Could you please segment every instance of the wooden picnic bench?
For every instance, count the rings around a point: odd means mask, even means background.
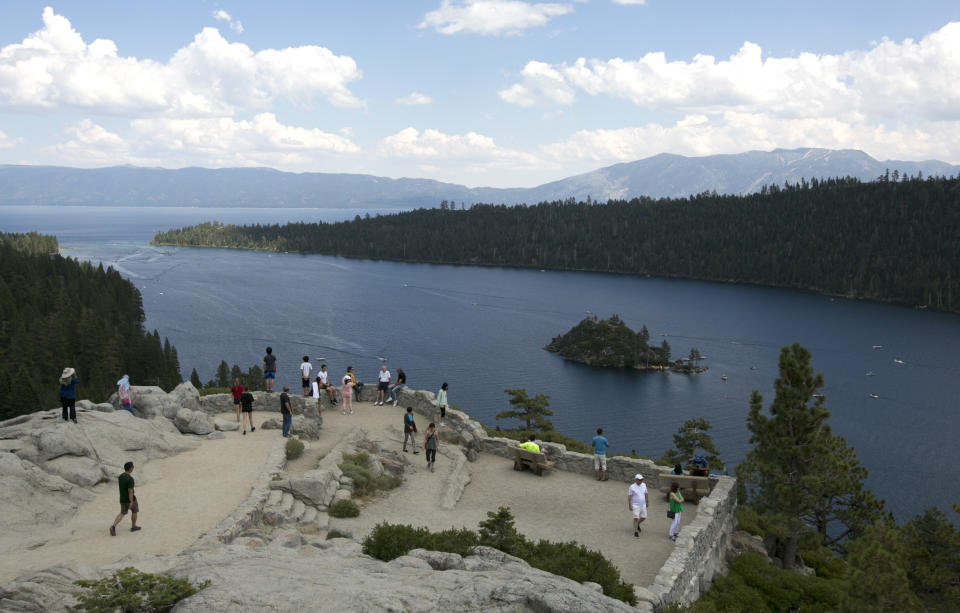
[[[541,452],[537,453],[519,447],[515,449],[514,469],[519,471],[528,468],[541,477],[544,470],[551,470],[554,466],[554,462],[547,460],[545,454]]]
[[[677,475],[670,472],[662,472],[659,476],[659,488],[661,492],[669,493],[672,482],[677,482],[680,487],[681,493],[685,499],[695,502],[709,494],[711,490],[709,480],[707,476]]]

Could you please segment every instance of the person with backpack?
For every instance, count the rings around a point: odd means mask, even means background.
[[[403,418],[404,434],[403,447],[403,451],[407,452],[407,442],[409,438],[413,450],[414,455],[419,453],[414,436],[417,432],[417,427],[413,417],[413,407],[407,407],[406,412]]]
[[[423,446],[425,450],[427,463],[430,472],[434,472],[434,467],[439,444],[438,434],[435,423],[431,422],[425,434]]]

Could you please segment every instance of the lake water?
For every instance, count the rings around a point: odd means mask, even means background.
[[[279,355],[280,383],[299,389],[298,364],[302,355],[322,356],[335,376],[352,364],[362,380],[373,382],[382,356],[390,368],[403,367],[412,387],[435,390],[448,381],[450,401],[490,426],[508,405],[504,389],[518,387],[550,395],[556,429],[586,442],[602,426],[614,450],[656,457],[672,445],[672,435],[688,417],[705,417],[712,423],[714,440],[731,468],[749,449],[745,422],[751,390],[758,389],[770,405],[779,349],[797,340],[812,352],[814,367],[826,377],[825,395],[834,431],[846,437],[870,472],[868,483],[902,522],[932,504],[955,517],[948,505],[960,499],[960,464],[957,459],[960,317],[895,306],[830,298],[806,292],[712,283],[589,273],[392,263],[319,256],[199,249],[158,249],[147,245],[155,231],[214,219],[233,224],[350,219],[355,209],[239,209],[59,207],[0,207],[0,230],[56,234],[65,254],[113,265],[141,289],[149,330],[156,328],[177,346],[184,377],[195,367],[204,381],[211,378],[220,359],[246,367],[259,363],[267,344]],[[707,356],[708,373],[693,376],[606,370],[566,362],[541,348],[591,312],[603,318],[615,313],[634,329],[646,324],[655,343],[666,337],[676,358],[696,347]]]

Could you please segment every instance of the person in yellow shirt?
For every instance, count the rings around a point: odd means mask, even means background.
[[[519,447],[530,451],[535,453],[539,453],[541,451],[539,446],[535,441],[536,435],[532,434],[528,436],[528,440],[520,444]]]

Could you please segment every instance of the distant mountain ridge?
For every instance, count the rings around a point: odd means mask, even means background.
[[[799,149],[778,149],[768,152],[758,151],[697,157],[663,154],[632,162],[618,164],[530,188],[474,188],[427,179],[404,178],[396,179],[360,174],[334,173],[291,173],[265,168],[235,168],[221,169],[187,168],[175,170],[126,166],[91,169],[48,166],[0,165],[0,205],[57,205],[372,208],[437,207],[442,200],[453,202],[511,204],[573,199],[602,201],[640,197],[682,197],[712,191],[727,194],[746,194],[759,191],[762,185],[792,183],[805,179],[853,176],[862,180],[873,180],[888,171],[898,173],[952,176],[960,173],[960,166],[938,161],[879,161],[859,150]]]

